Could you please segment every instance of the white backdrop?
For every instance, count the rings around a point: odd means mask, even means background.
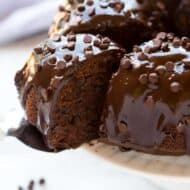
[[[0,44],[3,44],[9,42],[13,40],[18,39],[37,33],[41,31],[47,31],[50,25],[57,10],[58,5],[60,2],[60,0],[0,0]]]

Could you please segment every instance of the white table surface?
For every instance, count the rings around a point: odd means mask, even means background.
[[[120,167],[99,158],[82,148],[75,150],[70,150],[62,152],[58,154],[50,154],[30,149],[14,138],[10,137],[5,137],[0,143],[0,189],[7,190],[14,190],[18,189],[18,185],[26,186],[30,179],[39,179],[42,175],[47,181],[47,185],[40,189],[55,190],[118,190],[122,189],[129,190],[160,190],[165,189],[161,183],[154,183],[150,180],[144,177],[133,174],[126,170],[122,170]],[[0,129],[6,130],[6,127],[17,127],[18,117],[19,113],[15,114],[14,110],[20,106],[16,97],[16,90],[14,86],[14,81],[13,81],[15,73],[24,63],[30,53],[33,46],[45,38],[45,34],[39,36],[13,43],[0,48],[0,85],[1,89],[0,94]]]

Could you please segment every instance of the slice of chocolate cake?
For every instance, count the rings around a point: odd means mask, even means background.
[[[64,1],[64,5],[60,6],[59,11],[56,16],[53,24],[49,31],[50,35],[53,33],[58,32],[64,35],[71,32],[78,33],[85,33],[100,34],[104,36],[107,36],[127,49],[131,49],[134,44],[140,43],[149,38],[152,38],[153,33],[161,30],[165,30],[165,26],[163,26],[163,20],[166,18],[165,11],[152,8],[151,10],[147,5],[150,1],[126,0],[106,0],[108,1],[100,0],[67,0],[69,1]]]
[[[123,147],[152,153],[167,154],[179,154],[190,153],[190,72],[190,39],[186,37],[179,38],[170,33],[168,34],[163,32],[158,34],[156,38],[135,48],[133,52],[130,54],[125,55],[121,62],[119,70],[113,77],[107,94],[105,106],[103,114],[103,124],[100,128],[100,133],[104,141]]]
[[[47,40],[34,49],[31,56],[22,70],[18,71],[15,78],[16,84],[20,95],[20,99],[26,112],[27,118],[30,123],[38,128],[38,130],[42,133],[49,148],[56,150],[67,148],[74,148],[82,144],[98,137],[98,128],[105,94],[112,74],[118,67],[120,59],[124,52],[123,50],[114,43],[108,37],[95,36],[88,34],[67,35],[66,37],[54,34],[51,39]]]

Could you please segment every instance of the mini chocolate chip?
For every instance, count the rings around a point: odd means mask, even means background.
[[[159,77],[157,73],[150,73],[148,79],[149,77],[149,82],[153,84],[154,84],[158,83],[159,79]]]
[[[53,44],[52,43],[48,43],[47,45],[47,49],[50,53],[54,53],[56,49],[56,46]]]
[[[170,61],[169,61],[164,65],[166,66],[166,70],[169,72],[172,72],[174,69],[174,63]]]
[[[119,13],[123,10],[124,6],[124,3],[120,2],[115,2],[114,10]]]
[[[156,38],[158,39],[165,40],[167,36],[168,35],[164,32],[161,32],[157,34]]]
[[[57,58],[54,56],[48,58],[48,63],[51,65],[55,65],[57,61]]]
[[[166,70],[166,67],[164,65],[160,65],[156,67],[155,71],[161,75],[162,73],[163,75]]]
[[[72,41],[75,42],[76,40],[76,36],[71,34],[71,36],[70,34],[67,38],[68,41]]]
[[[86,3],[86,4],[90,6],[94,4],[93,0],[87,0]]]
[[[178,93],[180,90],[180,83],[178,82],[173,82],[170,84],[170,88],[173,93]]]
[[[165,52],[169,51],[168,43],[166,42],[167,43],[162,43],[161,48],[161,50]]]
[[[84,0],[78,0],[78,3],[84,3]]]
[[[142,61],[148,60],[148,57],[145,53],[141,52],[140,54],[139,52],[138,58],[141,62]]]
[[[144,85],[147,84],[148,80],[148,78],[147,74],[142,74],[140,75],[138,81],[139,79],[140,84]]]
[[[97,34],[96,37],[100,39],[102,39],[103,38],[101,34]]]
[[[105,50],[108,49],[109,45],[110,44],[105,43],[101,43],[99,47],[101,50]]]
[[[57,42],[61,40],[61,38],[60,34],[56,33],[55,33],[53,34],[52,34],[50,38],[54,41]]]
[[[91,45],[90,45],[84,48],[86,49],[83,50],[87,51],[91,51],[93,49]]]
[[[110,44],[111,40],[107,37],[104,37],[102,41],[102,43],[106,43]]]
[[[118,130],[121,135],[127,134],[128,130],[127,124],[122,122],[121,121],[118,125]]]
[[[95,14],[95,8],[89,8],[88,13],[89,16],[94,16]]]
[[[38,54],[42,54],[43,52],[43,51],[42,47],[35,47],[34,50],[35,53]]]
[[[65,11],[65,7],[62,5],[59,6],[59,11],[61,12]]]
[[[167,39],[171,41],[173,41],[174,37],[174,33],[168,33],[167,35]]]
[[[77,8],[79,12],[81,12],[85,11],[85,6],[81,5],[80,4]]]
[[[189,38],[185,37],[182,37],[181,40],[182,46],[187,46],[185,45],[189,42]]]
[[[154,48],[156,46],[158,50],[161,46],[162,44],[162,41],[159,39],[154,39],[153,42]]]
[[[101,41],[102,40],[96,39],[95,39],[93,43],[94,46],[99,47],[100,47]]]
[[[176,36],[173,40],[173,45],[175,48],[179,47],[181,42],[179,38],[177,37]]]
[[[45,179],[43,178],[42,177],[39,181],[39,182],[40,185],[44,185],[45,183]]]
[[[121,61],[121,67],[125,69],[131,69],[132,67],[132,65],[130,59],[126,58],[123,58]]]
[[[66,67],[66,63],[63,61],[61,60],[57,62],[57,68],[62,70],[63,69]]]
[[[68,62],[72,59],[72,55],[71,54],[68,54],[64,55],[64,59],[67,63]]]
[[[133,48],[133,51],[137,53],[142,51],[142,50],[139,46],[135,45]]]
[[[146,99],[146,104],[151,107],[154,105],[154,101],[153,96],[148,96]]]
[[[67,48],[72,51],[73,50],[75,49],[75,42],[71,42],[73,41],[69,42],[67,45]]]
[[[79,61],[79,57],[78,56],[74,56],[72,60],[73,65],[74,64],[77,64]]]
[[[183,133],[184,131],[185,125],[181,122],[179,122],[176,128],[179,133]]]
[[[92,37],[89,35],[85,35],[83,40],[85,44],[86,43],[91,43],[92,41]]]

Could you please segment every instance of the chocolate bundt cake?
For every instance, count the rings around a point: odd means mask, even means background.
[[[147,0],[143,1],[135,0],[76,0],[67,0],[69,1],[64,1],[64,5],[60,6],[59,11],[56,16],[53,24],[50,30],[50,35],[53,33],[60,33],[64,35],[70,33],[85,33],[100,34],[108,37],[121,45],[127,49],[131,49],[134,44],[140,43],[147,39],[152,38],[153,33],[161,30],[165,30],[164,19],[166,19],[166,15],[163,10],[147,8]]]
[[[20,99],[26,112],[27,118],[30,123],[38,128],[38,130],[42,133],[49,148],[56,150],[67,148],[74,148],[93,139],[98,137],[98,130],[105,94],[107,90],[109,81],[113,72],[118,68],[119,61],[124,52],[121,48],[114,43],[109,38],[98,35],[96,36],[89,34],[82,34],[62,36],[54,34],[51,39],[47,40],[34,49],[31,56],[25,65],[23,69],[16,74],[15,81],[20,95]]]
[[[100,134],[103,141],[123,147],[151,153],[166,154],[179,154],[190,153],[190,67],[190,39],[186,37],[179,38],[174,36],[174,34],[162,32],[158,34],[156,38],[148,42],[134,48],[133,52],[124,56],[121,61],[120,67],[117,73],[114,74],[111,80],[107,95],[102,119],[103,123],[100,128]]]

